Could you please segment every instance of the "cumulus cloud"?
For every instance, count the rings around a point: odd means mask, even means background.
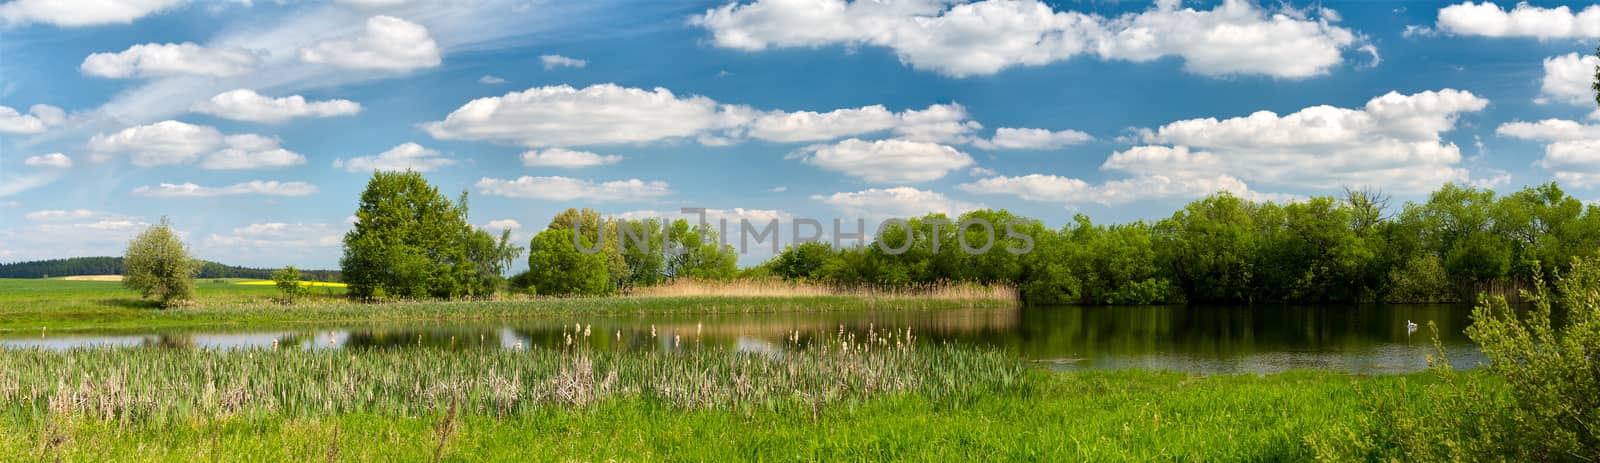
[[[288,166],[302,164],[306,161],[302,155],[278,147],[278,139],[254,134],[224,135],[213,127],[168,120],[149,125],[130,127],[112,134],[98,134],[91,138],[88,145],[93,161],[105,161],[117,154],[127,154],[134,165],[144,167],[190,164],[204,157],[201,166],[207,169],[245,169]]]
[[[1580,55],[1576,52],[1547,58],[1543,62],[1544,75],[1541,81],[1541,96],[1534,101],[1538,103],[1554,102],[1589,106],[1595,104],[1595,94],[1592,86],[1596,67],[1600,65],[1600,59],[1592,55]]]
[[[1053,175],[1031,174],[1023,176],[987,178],[957,186],[963,191],[976,194],[1001,194],[1014,196],[1025,200],[1069,204],[1097,203],[1106,205],[1156,199],[1193,198],[1223,191],[1254,200],[1281,200],[1287,196],[1254,192],[1241,180],[1227,175],[1197,176],[1177,176],[1155,175],[1108,181],[1097,185],[1074,178]]]
[[[475,99],[451,112],[444,120],[425,123],[420,126],[438,139],[487,141],[535,148],[648,143],[676,139],[693,139],[707,146],[724,146],[751,139],[784,143],[825,141],[886,131],[901,139],[952,144],[974,143],[980,140],[972,135],[982,127],[961,104],[934,104],[926,108],[892,112],[880,104],[822,112],[806,111],[759,110],[745,105],[724,104],[702,96],[679,96],[664,88],[646,89],[624,87],[607,83],[578,89],[566,85],[537,87],[500,96]]]
[[[1478,3],[1468,1],[1459,4],[1447,6],[1438,11],[1437,30],[1455,35],[1497,37],[1528,37],[1542,40],[1565,38],[1591,38],[1600,37],[1600,6],[1590,5],[1575,13],[1566,5],[1550,8],[1538,7],[1521,2],[1508,11],[1489,1]]]
[[[975,145],[984,149],[1029,149],[1033,150],[1046,149],[1054,149],[1072,145],[1085,143],[1094,139],[1091,135],[1080,131],[1070,130],[1051,131],[1046,129],[1028,128],[1009,128],[1004,127],[996,129],[995,136],[988,140],[976,140]]]
[[[1558,181],[1584,187],[1600,184],[1600,125],[1588,125],[1568,120],[1548,119],[1533,123],[1520,121],[1503,124],[1496,131],[1500,136],[1545,142],[1544,155],[1533,164],[1551,172]]]
[[[967,211],[984,208],[982,204],[952,199],[941,193],[902,186],[890,188],[875,188],[854,192],[841,192],[828,195],[813,195],[812,199],[824,203],[849,216],[864,218],[920,217],[929,213],[942,213],[952,217]]]
[[[161,44],[151,43],[135,45],[119,53],[95,53],[85,58],[80,67],[83,73],[93,76],[109,78],[133,78],[190,75],[217,77],[230,77],[245,74],[256,67],[260,59],[254,52],[238,47],[206,47],[190,42]]]
[[[369,18],[361,32],[354,35],[327,40],[300,50],[300,59],[306,62],[322,63],[345,68],[370,69],[400,71],[438,66],[441,62],[441,50],[426,27],[393,16],[380,15]]]
[[[277,139],[255,134],[241,134],[224,137],[222,148],[206,156],[201,162],[201,168],[216,170],[227,170],[284,167],[305,164],[305,158],[300,154],[281,148]]]
[[[76,27],[115,24],[126,24],[148,15],[168,10],[183,4],[187,0],[80,0],[69,2],[58,0],[16,0],[0,5],[0,17],[8,24],[44,23],[62,27]]]
[[[1473,182],[1456,144],[1442,142],[1442,133],[1453,129],[1458,115],[1482,110],[1489,102],[1468,92],[1448,89],[1404,95],[1393,92],[1371,99],[1361,109],[1313,106],[1283,116],[1266,110],[1243,117],[1188,119],[1141,131],[1136,138],[1144,144],[1114,152],[1101,166],[1102,171],[1127,176],[1094,185],[1079,179],[1040,174],[1011,177],[992,177],[962,185],[961,189],[972,193],[1003,194],[1044,202],[1116,204],[1146,199],[1197,197],[1221,190],[1256,199],[1284,199],[1283,195],[1258,193],[1249,184],[1298,189],[1329,189],[1355,185],[1377,185],[1388,191],[1411,193],[1429,192],[1445,182]]]
[[[408,169],[420,172],[426,172],[447,166],[455,164],[456,160],[444,157],[436,150],[426,148],[413,142],[408,142],[397,146],[375,156],[366,156],[353,158],[347,161],[341,160],[335,160],[333,164],[334,168],[342,168],[349,172],[358,173],[377,171],[402,171]]]
[[[43,104],[37,104],[30,107],[28,114],[23,114],[12,108],[5,106],[0,106],[0,133],[21,134],[35,134],[43,132],[49,127],[61,124],[67,120],[64,111],[56,107]]]
[[[691,137],[721,127],[729,127],[738,122],[731,108],[721,107],[713,100],[700,96],[679,97],[663,87],[650,90],[620,87],[614,84],[598,84],[578,90],[566,85],[538,87],[501,96],[476,99],[451,112],[444,120],[422,124],[423,128],[438,139],[491,141],[537,147],[638,143],[674,138]]]
[[[667,182],[635,179],[600,182],[557,176],[539,177],[523,176],[513,180],[498,179],[485,177],[477,181],[477,188],[482,194],[515,198],[563,201],[636,201],[662,197],[672,192]]]
[[[266,223],[255,223],[233,229],[225,234],[210,234],[203,244],[209,247],[237,249],[316,248],[328,248],[341,246],[344,230],[327,224],[315,223],[295,223],[270,222]]]
[[[900,118],[880,104],[858,108],[840,109],[824,113],[808,111],[787,112],[773,111],[762,114],[751,121],[748,131],[749,136],[759,139],[778,142],[800,142],[832,140],[842,137],[885,131],[898,125]]]
[[[134,189],[132,193],[137,196],[171,198],[192,198],[249,195],[280,196],[306,196],[317,193],[317,187],[308,183],[295,181],[291,182],[267,181],[256,180],[220,187],[206,187],[191,183],[174,184],[170,183],[162,183],[157,186],[141,186]]]
[[[1358,34],[1337,25],[1337,14],[1325,9],[1316,15],[1287,8],[1271,12],[1244,0],[1227,0],[1208,11],[1180,7],[1179,2],[1161,1],[1148,10],[1110,18],[1073,11],[1058,11],[1038,0],[990,0],[968,3],[922,0],[899,2],[848,2],[844,0],[758,0],[750,4],[730,3],[707,11],[691,22],[710,31],[715,46],[748,51],[833,45],[886,47],[894,51],[906,65],[959,78],[992,74],[1016,66],[1040,66],[1088,54],[1106,60],[1145,62],[1171,56],[1183,58],[1186,71],[1209,76],[1247,74],[1296,79],[1326,74],[1330,68],[1343,62],[1343,52],[1362,43]]]
[[[233,120],[269,123],[282,122],[295,117],[327,117],[353,115],[363,110],[361,105],[352,101],[340,99],[317,101],[308,101],[300,95],[294,95],[278,98],[272,98],[261,95],[251,89],[236,89],[215,95],[208,100],[197,103],[191,107],[193,111]]]
[[[813,145],[797,155],[807,163],[826,169],[861,178],[873,183],[910,183],[930,181],[941,178],[951,171],[971,165],[975,162],[970,156],[950,146],[934,143],[895,139],[868,141],[852,138],[829,145]]]
[[[118,153],[128,153],[134,165],[143,167],[192,163],[206,152],[222,144],[224,136],[214,128],[169,120],[148,125],[131,127],[112,134],[98,134],[92,137],[88,144],[94,160],[103,161]]]
[[[551,70],[559,68],[583,68],[588,64],[588,60],[577,59],[559,55],[549,54],[539,56],[545,70]]]
[[[546,149],[526,151],[520,155],[524,167],[584,168],[615,164],[621,161],[623,157],[616,155],[603,155],[585,151],[579,151],[560,148],[550,148]]]
[[[24,165],[32,167],[50,168],[63,169],[72,167],[73,163],[70,158],[62,153],[51,153],[47,154],[39,155],[29,157],[24,160]]]
[[[519,230],[522,226],[517,220],[511,219],[499,219],[497,220],[492,220],[486,224],[483,228],[489,230]]]

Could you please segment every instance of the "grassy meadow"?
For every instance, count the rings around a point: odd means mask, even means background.
[[[39,331],[114,331],[216,327],[258,327],[337,322],[393,322],[427,320],[498,320],[567,315],[599,315],[780,312],[791,311],[1013,307],[1018,303],[1010,288],[955,285],[882,292],[835,290],[814,286],[773,282],[668,285],[622,296],[575,298],[541,298],[523,295],[501,295],[494,299],[466,301],[389,301],[377,303],[356,302],[344,297],[343,287],[322,285],[312,286],[311,295],[289,304],[282,302],[277,287],[254,280],[198,279],[196,300],[189,306],[165,309],[122,287],[120,282],[55,279],[0,279],[0,332]]]

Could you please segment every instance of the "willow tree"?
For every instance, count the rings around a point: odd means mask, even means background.
[[[189,257],[188,250],[173,230],[169,218],[163,217],[160,223],[149,227],[130,242],[124,256],[123,286],[138,291],[142,297],[156,299],[164,307],[172,307],[193,299],[195,288],[193,277],[198,269],[197,262]]]

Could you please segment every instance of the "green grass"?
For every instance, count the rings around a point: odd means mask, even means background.
[[[15,415],[0,418],[0,454],[60,461],[184,461],[248,459],[266,461],[431,461],[436,454],[446,461],[610,461],[736,461],[943,460],[1116,461],[1139,460],[1223,461],[1298,461],[1313,458],[1306,438],[1370,414],[1355,387],[1414,387],[1431,379],[1425,375],[1368,378],[1329,373],[1291,373],[1264,377],[1246,376],[1194,377],[1173,373],[1134,372],[1033,373],[1009,392],[960,394],[936,397],[906,391],[834,404],[815,414],[800,404],[768,408],[683,408],[645,397],[617,397],[581,408],[537,407],[507,416],[437,410],[409,415],[355,412],[300,416],[277,414],[217,418],[197,416],[171,423],[122,423],[81,417],[44,420]]]
[[[491,301],[436,301],[361,303],[342,298],[343,288],[314,287],[313,296],[290,306],[277,302],[278,292],[273,286],[240,285],[225,281],[197,280],[197,302],[190,308],[162,309],[115,282],[73,281],[57,279],[0,279],[0,331],[126,331],[156,329],[265,327],[334,322],[391,322],[437,320],[509,320],[578,314],[583,315],[717,313],[889,309],[931,309],[1010,306],[1011,301],[892,298],[862,296],[753,297],[723,296],[660,297],[613,297],[558,299],[515,297]]]

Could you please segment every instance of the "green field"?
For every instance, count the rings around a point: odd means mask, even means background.
[[[557,299],[510,296],[481,301],[432,301],[361,303],[342,297],[344,288],[323,286],[312,288],[311,296],[290,304],[280,303],[278,289],[269,285],[239,284],[250,280],[197,280],[197,299],[191,307],[164,309],[114,282],[55,279],[0,279],[0,333],[23,331],[117,331],[214,327],[225,328],[287,326],[309,323],[355,322],[390,322],[436,320],[508,320],[578,314],[601,315],[694,313],[698,314],[871,309],[917,310],[969,307],[1011,307],[1012,301],[976,299],[965,300],[898,298],[892,300],[868,296],[758,296],[606,297]]]

